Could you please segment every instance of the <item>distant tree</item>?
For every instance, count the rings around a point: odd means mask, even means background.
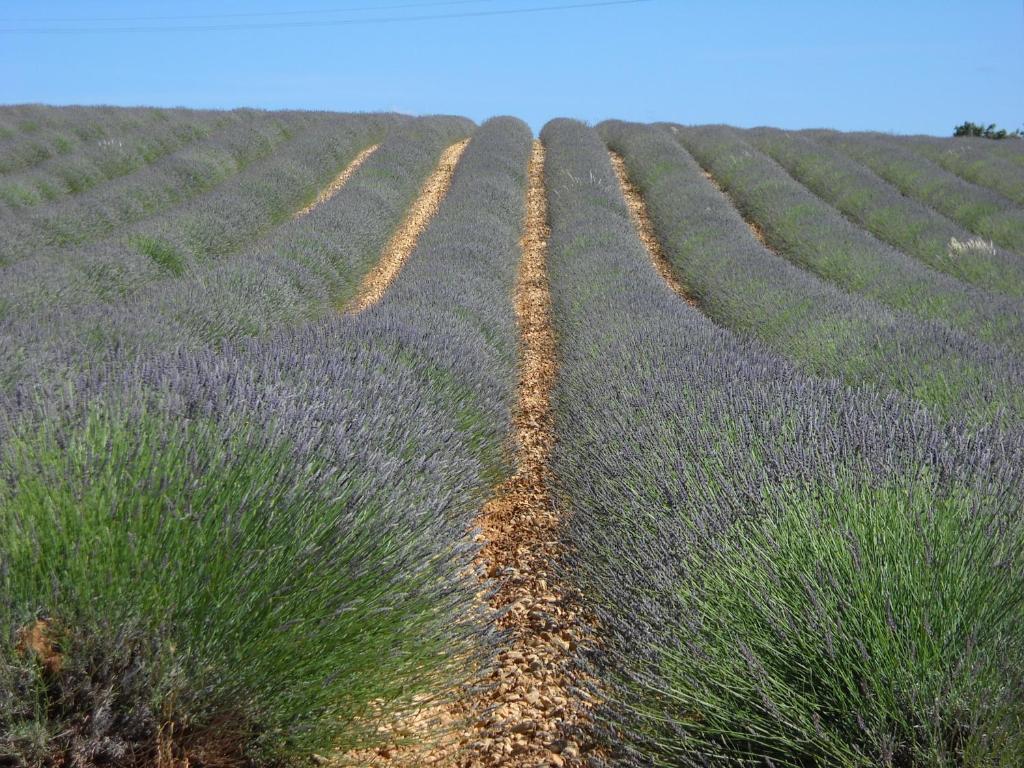
[[[965,136],[971,136],[987,138],[991,139],[1018,138],[1024,137],[1024,132],[1020,129],[1010,132],[1005,129],[997,128],[995,124],[990,124],[986,127],[966,120],[964,123],[955,127],[953,135],[956,137]]]

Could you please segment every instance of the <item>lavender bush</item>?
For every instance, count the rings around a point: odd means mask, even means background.
[[[579,123],[559,119],[544,127],[550,207],[550,274],[560,359],[556,398],[557,446],[552,469],[566,520],[567,572],[595,616],[601,633],[586,665],[602,702],[596,726],[610,764],[625,766],[918,766],[1011,765],[1024,746],[1018,722],[1024,714],[1021,491],[1021,435],[939,421],[908,399],[807,376],[756,342],[741,341],[677,298],[648,265],[598,134]],[[658,130],[605,123],[601,132],[626,153],[652,204],[664,188],[685,199],[671,137]],[[711,198],[683,216],[677,209],[671,232],[685,229],[719,254],[707,229],[693,230]],[[749,265],[733,261],[722,268],[745,273]]]
[[[0,521],[12,535],[1,538],[4,625],[15,629],[43,617],[60,632],[66,672],[41,680],[15,648],[14,630],[0,644],[4,695],[0,699],[0,749],[29,761],[40,753],[72,757],[84,765],[148,759],[160,728],[196,760],[213,762],[232,750],[259,763],[305,763],[310,752],[368,746],[380,738],[375,729],[422,707],[441,703],[489,660],[492,631],[477,607],[471,523],[489,486],[504,473],[503,452],[514,394],[516,339],[512,305],[531,133],[517,120],[496,118],[477,130],[456,171],[449,194],[394,286],[379,304],[354,317],[335,316],[269,336],[220,346],[136,355],[89,369],[62,398],[44,382],[3,403],[5,475],[0,498]],[[71,544],[86,539],[97,543],[88,550]]]
[[[927,320],[940,320],[989,342],[1003,344],[1018,352],[1024,351],[1024,305],[1020,301],[977,289],[929,268],[880,241],[851,222],[788,175],[778,164],[745,141],[737,130],[726,127],[672,127],[673,133],[732,199],[746,218],[758,226],[768,244],[784,257],[849,291],[860,293],[889,306]]]
[[[873,235],[938,270],[984,289],[1021,298],[1024,294],[1024,264],[1018,256],[1003,250],[986,241],[980,246],[980,238],[929,207],[906,196],[865,167],[826,145],[816,143],[797,133],[762,127],[742,134],[748,141],[769,155],[797,180],[853,221],[868,229]],[[979,243],[968,252],[958,252],[950,243]]]
[[[804,135],[834,148],[862,163],[910,197],[925,203],[975,233],[1019,254],[1024,255],[1024,211],[1001,195],[964,180],[933,162],[912,152],[884,135],[871,133],[849,134],[830,131],[805,131]]]
[[[633,182],[643,191],[655,229],[678,276],[711,317],[741,335],[756,337],[812,374],[843,377],[849,384],[870,384],[899,391],[918,399],[942,415],[961,415],[976,425],[1005,420],[1018,424],[1024,412],[1024,373],[1019,362],[1002,349],[984,344],[938,322],[927,322],[890,310],[863,297],[843,292],[770,252],[759,243],[729,200],[705,179],[700,168],[666,129],[608,121],[598,128],[606,141],[624,155]]]

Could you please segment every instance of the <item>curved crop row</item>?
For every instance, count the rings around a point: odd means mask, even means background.
[[[140,173],[123,176],[80,195],[57,200],[25,211],[12,211],[5,214],[0,253],[5,263],[37,255],[78,249],[91,243],[117,234],[120,229],[154,216],[215,188],[239,173],[246,167],[268,157],[290,138],[290,131],[278,121],[259,125],[251,121],[231,131],[219,133],[196,145],[188,146],[161,159]]]
[[[7,312],[0,311],[0,338],[5,339],[0,364],[5,387],[47,371],[69,374],[87,360],[100,361],[114,349],[119,356],[127,350],[168,349],[257,335],[323,318],[352,298],[446,146],[466,135],[469,124],[461,119],[422,118],[393,131],[336,195],[300,219],[291,219],[235,253],[216,259],[196,259],[175,235],[176,217],[163,224],[166,237],[150,241],[168,244],[164,253],[182,267],[176,271],[136,251],[103,251],[93,261],[54,268],[27,261],[7,271],[22,279],[0,290],[0,300],[7,299]],[[237,238],[249,218],[235,219],[229,208],[199,212],[212,226],[231,229]],[[252,190],[241,188],[227,201],[239,203],[242,215],[254,204]],[[330,151],[354,156],[361,147],[352,142],[330,146]]]
[[[305,132],[261,162],[255,163],[209,192],[127,228],[110,237],[78,248],[36,252],[33,259],[23,259],[5,269],[7,301],[32,306],[75,304],[91,297],[124,297],[149,280],[181,274],[190,265],[214,260],[241,248],[289,220],[292,214],[311,200],[334,173],[350,161],[362,147],[378,139],[385,128],[373,119],[360,123],[323,124],[319,130]],[[468,121],[452,120],[452,132],[465,131]]]
[[[172,214],[212,194],[220,196],[241,184],[266,186],[280,175],[296,176],[289,181],[300,184],[298,196],[310,195],[322,176],[331,171],[320,166],[335,159],[332,152],[321,158],[316,152],[333,139],[344,147],[347,135],[356,134],[348,140],[383,129],[382,120],[357,116],[338,118],[305,116],[294,122],[278,117],[248,121],[236,129],[169,156],[142,172],[115,180],[88,193],[13,215],[0,242],[0,257],[10,261],[27,256],[38,257],[37,251],[65,253],[105,237],[112,237],[131,225],[142,223],[155,216]],[[294,168],[297,162],[307,164],[310,169]]]
[[[797,180],[852,220],[868,229],[873,235],[936,269],[980,288],[1017,297],[1024,297],[1024,264],[1019,257],[980,239],[933,209],[904,195],[867,168],[824,144],[814,142],[798,133],[766,128],[747,131],[743,134],[753,145],[769,155]]]
[[[1024,205],[1024,142],[1017,140],[1003,142],[971,137],[959,137],[953,140],[922,136],[894,137],[895,141],[921,156],[926,157],[951,172],[972,183],[986,187],[1001,194],[1020,205]]]
[[[64,197],[80,194],[110,180],[124,176],[150,165],[161,158],[207,138],[213,134],[231,129],[253,119],[252,115],[239,111],[210,116],[200,113],[204,119],[196,120],[188,113],[171,113],[174,118],[140,133],[129,132],[112,137],[92,141],[64,154],[57,155],[23,171],[0,176],[0,215],[5,215]]]
[[[1024,211],[1001,195],[967,181],[927,159],[913,153],[883,134],[847,134],[830,131],[803,131],[812,139],[833,147],[870,168],[905,194],[926,204],[975,233],[1024,256]]]
[[[208,110],[103,107],[56,107],[29,104],[31,105],[0,106],[0,175],[25,170],[56,157],[73,155],[77,152],[98,142],[113,141],[129,136],[139,136],[179,121],[200,125],[215,122],[223,118],[223,112]]]
[[[769,247],[787,259],[846,289],[926,320],[940,320],[989,342],[1005,345],[1018,352],[1024,351],[1024,303],[972,287],[934,270],[881,242],[854,224],[791,177],[776,162],[745,142],[737,130],[725,127],[672,127],[673,134],[726,192],[748,220],[755,224]]]
[[[307,764],[310,754],[373,747],[384,728],[443,702],[489,662],[493,637],[476,596],[471,523],[490,486],[503,470],[502,453],[515,386],[516,335],[512,304],[531,132],[516,119],[495,119],[479,128],[459,164],[447,198],[386,297],[361,315],[334,317],[259,341],[140,358],[117,372],[94,371],[63,407],[38,410],[24,404],[3,445],[0,523],[8,533],[0,542],[0,613],[5,627],[24,628],[44,651],[51,637],[61,642],[61,668],[38,677],[12,631],[0,640],[0,685],[14,695],[0,698],[0,749],[36,762],[43,757],[151,765],[157,749],[194,764]],[[442,733],[415,733],[415,739],[441,738]]]
[[[600,640],[585,663],[602,699],[596,726],[611,766],[912,766],[1009,765],[1024,746],[1019,725],[1024,692],[1022,626],[1021,443],[1005,441],[991,431],[974,437],[940,423],[902,397],[887,397],[806,376],[756,343],[742,342],[681,301],[656,274],[633,228],[601,140],[579,122],[557,121],[545,127],[551,205],[550,272],[560,356],[553,472],[567,519],[568,573],[599,620]],[[638,179],[655,198],[667,185],[679,194],[669,136],[605,124],[617,147],[652,161]],[[674,227],[692,229],[704,206],[673,217]]]
[[[942,324],[925,322],[890,310],[863,297],[848,294],[802,270],[763,247],[727,198],[704,177],[700,168],[667,130],[607,121],[598,127],[604,139],[625,158],[631,179],[646,199],[657,234],[681,281],[714,319],[741,334],[757,337],[810,372],[827,376],[843,376],[849,384],[870,383],[905,392],[944,414],[961,414],[975,423],[986,423],[1001,415],[1018,422],[1024,414],[1024,369],[1003,351],[977,341]]]

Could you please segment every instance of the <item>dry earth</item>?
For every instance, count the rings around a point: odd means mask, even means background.
[[[610,159],[639,237],[647,250],[655,269],[674,292],[692,306],[697,306],[697,301],[675,276],[668,259],[656,235],[642,195],[629,179],[624,159],[618,153],[610,152]]]
[[[377,143],[361,151],[331,182],[328,186],[323,189],[313,201],[301,209],[295,212],[292,219],[298,219],[302,218],[336,195],[363,163],[381,146]]]
[[[559,555],[558,532],[561,524],[550,490],[548,462],[554,442],[551,394],[557,372],[556,345],[551,316],[551,302],[546,271],[548,229],[544,169],[544,148],[535,140],[531,156],[521,265],[514,305],[520,334],[520,376],[514,426],[517,449],[515,474],[500,486],[477,518],[486,542],[478,558],[485,574],[500,584],[490,603],[500,613],[499,625],[509,633],[510,644],[502,651],[486,697],[472,703],[475,735],[459,765],[470,768],[582,765],[582,754],[588,748],[575,737],[589,710],[589,701],[571,688],[570,669],[583,624],[551,570]]]
[[[449,146],[444,152],[437,166],[425,183],[418,196],[403,220],[384,248],[379,262],[364,279],[356,295],[343,309],[348,313],[357,313],[378,302],[397,275],[414,248],[418,239],[439,207],[450,186],[453,173],[460,157],[468,144],[469,138]]]

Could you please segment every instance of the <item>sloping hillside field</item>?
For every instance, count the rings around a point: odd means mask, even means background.
[[[1024,142],[807,131],[552,120],[536,138],[521,120],[361,114],[14,106],[0,109],[0,767],[220,768],[304,765],[469,768],[697,766],[747,768],[1021,768],[1024,756]]]

